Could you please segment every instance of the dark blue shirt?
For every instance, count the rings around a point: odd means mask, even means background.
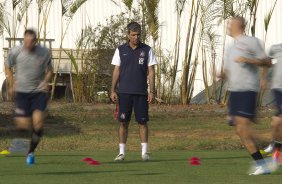
[[[148,63],[149,53],[151,49],[151,47],[145,44],[141,43],[139,45],[136,49],[132,49],[128,43],[126,43],[118,47],[120,59],[120,71],[119,84],[118,91],[119,93],[132,94],[147,95],[148,93],[148,85],[147,81],[148,69]]]

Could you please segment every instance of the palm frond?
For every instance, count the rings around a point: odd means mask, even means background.
[[[22,0],[12,0],[12,4],[13,10],[17,7],[17,5],[21,3]]]
[[[69,10],[69,15],[72,16],[77,12],[77,10],[88,0],[75,0],[77,1],[73,2]]]
[[[146,11],[147,22],[149,29],[151,35],[154,40],[157,40],[158,38],[159,29],[158,12],[158,7],[160,0],[145,0],[145,1],[147,12]]]
[[[9,14],[5,9],[5,2],[1,2],[0,5],[0,35],[4,35],[3,34],[5,30],[11,37],[11,32],[9,18],[8,19]]]
[[[111,2],[112,2],[116,5],[118,6],[118,4],[115,0],[111,0]]]
[[[64,14],[65,16],[71,19],[82,5],[86,2],[88,1],[86,0],[76,0],[66,6],[66,8],[67,8],[65,13]]]
[[[214,1],[210,1],[209,3],[212,7],[213,5],[213,14],[212,12],[213,18],[218,18],[219,20],[219,24],[224,20],[225,20],[235,15],[236,13],[234,9],[234,5],[236,1],[237,0],[218,0]],[[206,3],[204,4],[206,8]],[[207,8],[209,8],[208,6]]]
[[[266,33],[268,30],[268,26],[269,28],[270,21],[272,17],[275,6],[276,6],[277,0],[276,0],[274,4],[272,9],[268,12],[264,18],[264,26]]]
[[[63,50],[68,56],[71,62],[71,63],[74,67],[76,73],[78,73],[79,70],[78,67],[77,61],[74,56],[72,51],[70,52],[69,52],[64,49]]]
[[[61,0],[62,16],[64,16],[68,11],[72,3],[72,0]]]
[[[130,12],[132,9],[133,0],[122,0],[123,4],[127,7]]]
[[[183,11],[185,6],[186,0],[176,0],[176,11],[178,15],[181,15]]]
[[[248,9],[249,9],[252,14],[254,11],[257,7],[259,0],[247,0],[246,5]]]
[[[32,0],[23,0],[19,5],[19,11],[17,15],[17,18],[18,22],[21,22],[23,17],[24,17],[24,15],[27,11],[32,2]]]
[[[2,35],[4,31],[4,25],[3,27],[4,23],[3,25],[5,17],[4,10],[4,6],[1,2],[0,4],[0,35]]]

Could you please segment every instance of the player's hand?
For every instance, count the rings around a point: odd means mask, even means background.
[[[39,90],[44,92],[48,92],[50,88],[48,84],[48,82],[44,81],[43,81],[39,84],[38,88]]]
[[[261,90],[266,90],[268,86],[268,82],[267,79],[261,79],[260,82],[260,86]]]
[[[117,93],[116,92],[112,92],[110,97],[113,102],[116,103],[117,103],[118,97]]]
[[[148,95],[148,97],[147,101],[150,103],[153,101],[155,96],[154,93],[150,92]]]
[[[243,63],[248,63],[248,58],[244,57],[238,57],[236,60],[236,62]]]

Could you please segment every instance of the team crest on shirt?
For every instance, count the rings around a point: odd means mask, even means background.
[[[139,58],[139,64],[142,65],[144,64],[144,58]]]
[[[144,57],[143,58],[145,57],[145,52],[143,51],[140,52],[140,57]]]

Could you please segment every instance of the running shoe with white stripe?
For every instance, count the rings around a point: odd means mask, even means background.
[[[264,175],[269,174],[272,172],[265,166],[260,165],[260,166],[255,167],[255,170],[248,175]]]
[[[147,152],[146,153],[142,155],[142,159],[143,161],[147,161],[151,159],[150,158],[151,153]]]
[[[118,154],[114,160],[115,161],[124,161],[125,159],[125,155],[123,154]]]

